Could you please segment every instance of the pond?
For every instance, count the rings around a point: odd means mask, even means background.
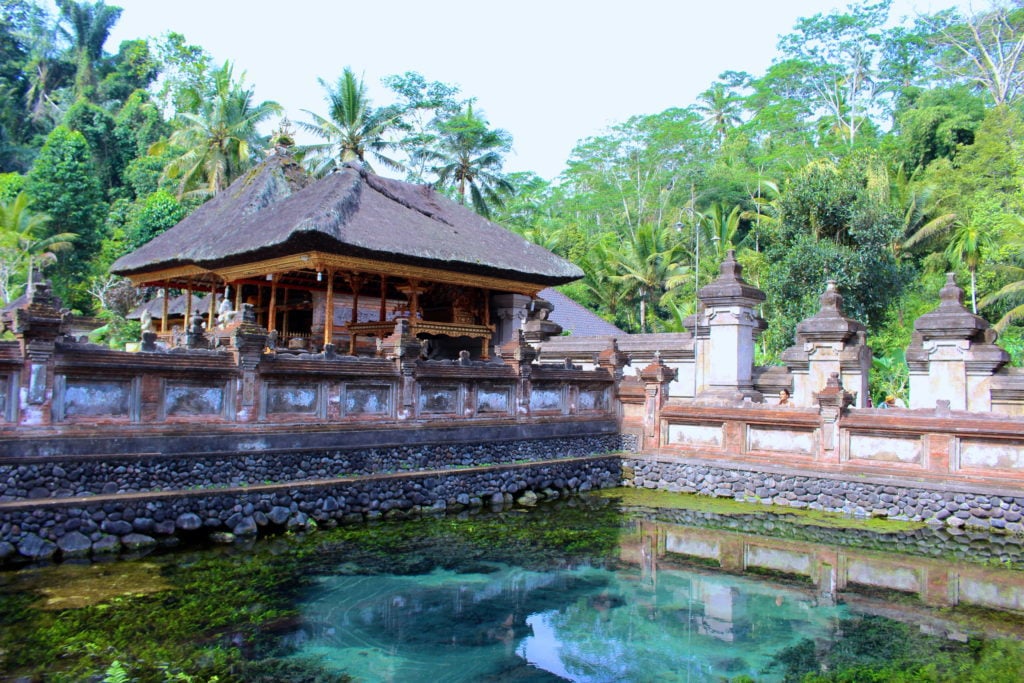
[[[1024,538],[986,536],[830,516],[768,514],[759,506],[678,495],[617,489],[533,507],[342,527],[206,549],[169,550],[117,561],[32,567],[0,573],[0,680],[81,681],[400,681],[404,683],[603,681],[1024,681]]]

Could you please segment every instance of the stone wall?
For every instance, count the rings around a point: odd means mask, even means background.
[[[128,551],[189,537],[246,536],[339,521],[360,521],[384,515],[402,516],[451,511],[469,507],[517,502],[528,505],[543,497],[554,498],[571,493],[618,485],[621,474],[618,454],[565,457],[565,452],[612,451],[619,445],[615,437],[571,443],[542,441],[488,445],[453,445],[414,452],[399,448],[384,456],[406,464],[445,461],[445,468],[341,477],[342,463],[373,463],[379,452],[281,454],[266,456],[239,455],[237,462],[195,459],[191,477],[179,481],[162,458],[122,459],[111,467],[101,461],[22,465],[8,471],[7,482],[18,498],[0,503],[0,562],[90,556]],[[248,464],[254,467],[248,479],[267,466],[281,467],[280,457],[307,469],[303,481],[246,485],[219,483]],[[52,497],[24,499],[21,495],[43,495],[53,477],[60,477],[67,487],[93,488],[107,479],[103,494],[57,497],[74,489],[64,489]],[[160,491],[155,487],[133,494],[121,479],[152,483],[161,477],[178,484],[174,491]],[[33,471],[38,478],[31,489],[18,488],[21,477],[31,478]]]
[[[995,530],[1016,534],[1024,534],[1024,492],[988,487],[983,491],[964,486],[944,485],[907,479],[877,478],[839,474],[828,475],[805,469],[772,468],[689,459],[683,460],[650,455],[623,458],[623,485],[728,498],[786,508],[828,511],[862,517],[880,517],[943,524],[952,528],[970,527]]]
[[[614,434],[522,441],[405,445],[380,448],[334,449],[297,449],[277,451],[201,453],[174,455],[143,455],[46,457],[0,461],[0,503],[45,499],[227,487],[240,487],[429,470],[442,470],[487,465],[496,465],[585,456],[619,451],[623,441]]]

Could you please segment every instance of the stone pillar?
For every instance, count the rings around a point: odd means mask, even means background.
[[[797,325],[795,343],[783,353],[782,358],[793,375],[793,404],[800,406],[813,405],[815,392],[822,391],[832,373],[838,373],[842,386],[851,388],[856,407],[866,407],[869,396],[869,377],[872,355],[866,343],[865,325],[844,316],[842,309],[843,297],[839,294],[835,281],[829,281],[825,291],[820,298],[820,311]]]
[[[653,362],[640,371],[639,376],[644,385],[645,391],[645,401],[643,423],[643,437],[642,450],[658,449],[662,443],[661,433],[661,411],[669,395],[668,386],[676,377],[676,370],[665,365],[657,352]]]
[[[991,378],[1009,359],[1009,355],[995,344],[996,334],[984,319],[966,310],[963,305],[963,290],[956,285],[954,274],[948,273],[945,285],[940,292],[940,304],[937,309],[918,318],[914,324],[914,333],[906,354],[910,377],[910,408],[936,408],[936,401],[949,401],[950,409],[977,412],[991,412]]]
[[[415,374],[416,364],[422,352],[422,342],[412,334],[409,318],[395,318],[395,325],[394,332],[382,340],[381,347],[384,356],[395,361],[398,367],[401,377],[397,410],[397,417],[402,420],[409,419],[415,416]]]
[[[622,427],[623,409],[619,397],[619,388],[624,376],[624,367],[630,364],[630,358],[619,350],[616,340],[612,338],[608,347],[597,354],[597,367],[608,372],[614,381],[612,389],[613,394],[610,398],[620,432]]]
[[[528,307],[528,316],[522,327],[525,339],[533,345],[538,346],[552,337],[561,335],[563,328],[558,324],[548,319],[554,307],[549,301],[537,297]]]
[[[754,389],[752,380],[756,338],[765,327],[764,321],[756,314],[756,306],[765,300],[765,293],[741,279],[742,267],[735,259],[734,250],[729,250],[720,268],[720,275],[715,281],[699,290],[699,299],[703,307],[696,326],[705,325],[709,331],[707,344],[699,346],[702,354],[709,354],[709,358],[697,360],[709,370],[705,389],[697,394],[697,400],[739,402],[747,398],[760,403],[762,396]]]
[[[838,372],[832,372],[829,377],[824,388],[820,392],[816,392],[813,397],[819,408],[819,413],[822,418],[821,447],[822,451],[821,456],[824,462],[839,463],[840,450],[838,422],[845,410],[854,403],[854,395],[844,390]]]
[[[13,312],[12,329],[20,345],[24,364],[18,396],[11,399],[19,402],[20,425],[46,425],[52,423],[52,409],[54,377],[54,356],[57,338],[62,334],[61,329],[65,316],[59,309],[60,302],[52,295],[49,282],[34,282],[29,291],[27,305]]]
[[[240,386],[236,391],[237,403],[235,413],[239,421],[245,422],[258,420],[257,399],[257,367],[267,346],[268,331],[256,323],[256,316],[253,304],[244,302],[241,307],[241,321],[232,336],[232,346],[237,356],[237,361],[241,371]]]
[[[693,387],[686,387],[683,393],[696,397],[707,390],[710,374],[710,368],[711,354],[709,350],[710,330],[707,324],[703,323],[704,317],[704,306],[698,302],[697,312],[684,320],[684,327],[692,333],[694,358]]]
[[[538,354],[537,350],[526,341],[521,329],[514,331],[514,337],[500,346],[497,350],[497,354],[500,359],[515,370],[517,378],[515,402],[516,402],[516,416],[528,416],[530,412],[532,365]]]
[[[505,293],[492,295],[490,299],[490,316],[495,325],[495,333],[491,340],[492,348],[497,349],[507,342],[514,339],[518,330],[522,329],[529,315],[529,307],[532,301],[531,297],[521,294]]]

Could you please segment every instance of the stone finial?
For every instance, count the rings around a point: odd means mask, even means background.
[[[498,356],[506,363],[520,365],[527,365],[533,362],[537,357],[538,353],[536,349],[528,343],[521,329],[516,330],[512,338],[498,347],[497,352]]]
[[[766,297],[762,291],[746,282],[742,277],[742,266],[735,258],[735,251],[730,248],[720,267],[719,277],[711,283],[700,289],[698,297],[701,303],[708,307],[733,305],[737,304],[741,305],[754,306],[764,301]]]
[[[796,340],[798,347],[808,342],[832,342],[852,340],[860,334],[865,332],[865,327],[862,323],[846,317],[842,309],[843,298],[839,291],[835,280],[828,280],[825,290],[819,298],[820,310],[813,316],[800,322],[796,329]]]
[[[940,290],[940,308],[946,308],[963,309],[964,297],[964,292],[956,283],[954,273],[947,273],[947,277],[945,285]]]
[[[836,408],[842,410],[854,404],[856,400],[856,395],[844,389],[840,380],[839,373],[833,372],[828,377],[825,388],[821,391],[814,394],[814,398],[821,407],[825,407]]]
[[[948,273],[946,283],[940,291],[940,305],[934,310],[919,317],[914,323],[914,330],[920,334],[923,340],[936,339],[959,339],[983,342],[986,330],[990,327],[987,321],[967,310],[963,305],[964,291],[956,285],[954,273]]]
[[[640,378],[645,382],[651,382],[664,384],[675,380],[677,376],[677,370],[666,365],[662,359],[659,351],[655,351],[653,361],[639,372]]]

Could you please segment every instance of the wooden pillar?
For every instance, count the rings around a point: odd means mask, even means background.
[[[242,297],[242,291],[243,287],[241,284],[237,284],[236,287],[235,296],[234,311],[238,312],[240,318],[241,306],[243,302]]]
[[[288,327],[289,309],[289,291],[287,287],[282,287],[283,292],[282,299],[283,299],[282,324],[281,334],[282,338],[286,338],[289,331]]]
[[[419,295],[421,290],[420,288],[419,281],[415,279],[408,279],[409,287],[410,320],[414,320],[417,318],[419,310]]]
[[[168,333],[169,304],[168,298],[169,294],[169,289],[165,286],[163,289],[162,314],[161,321],[161,333]]]
[[[352,308],[351,323],[358,323],[359,291],[363,283],[363,276],[357,273],[353,273],[347,278],[352,292]]]
[[[191,279],[189,279],[187,283],[186,296],[187,298],[186,303],[185,322],[184,326],[187,331],[192,323],[192,300],[193,292]]]
[[[216,287],[211,286],[209,293],[208,313],[207,322],[207,330],[212,333],[215,328],[216,302]]]
[[[380,302],[378,322],[384,322],[386,319],[386,300],[387,280],[387,276],[381,274]]]
[[[350,323],[354,324],[358,322],[359,295],[359,290],[362,285],[363,279],[361,275],[357,273],[350,273],[347,278],[352,294],[352,310]],[[349,350],[349,355],[355,355],[356,335],[351,328],[349,334],[350,339]]]
[[[334,305],[334,271],[330,268],[326,269],[327,286],[325,300],[324,325],[324,335],[323,340],[324,346],[333,343]]]
[[[268,332],[276,330],[276,307],[277,285],[277,279],[276,274],[271,274],[271,285],[270,298],[268,308],[268,322],[267,326]]]

